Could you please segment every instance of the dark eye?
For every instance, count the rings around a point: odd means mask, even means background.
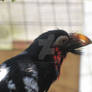
[[[66,40],[64,39],[62,40],[63,44]]]

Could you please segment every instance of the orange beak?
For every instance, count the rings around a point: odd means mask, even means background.
[[[71,33],[70,36],[70,38],[76,40],[79,44],[80,42],[80,46],[79,47],[85,46],[89,44],[92,44],[92,42],[89,38],[84,35],[76,33]]]

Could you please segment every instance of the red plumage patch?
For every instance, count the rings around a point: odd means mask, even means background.
[[[56,71],[59,71],[58,68],[59,63],[60,65],[61,57],[61,51],[57,48],[55,48],[55,54],[53,58],[54,58],[54,60]],[[58,78],[59,80],[59,75]]]

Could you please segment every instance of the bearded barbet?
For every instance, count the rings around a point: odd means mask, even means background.
[[[51,30],[42,34],[37,38],[33,41],[33,42],[28,48],[18,55],[6,61],[0,65],[0,92],[47,92],[51,84],[57,79],[60,74],[60,68],[62,64],[63,60],[66,56],[68,52],[74,53],[77,54],[81,54],[81,51],[77,49],[84,46],[85,46],[92,43],[92,41],[87,37],[81,34],[75,33],[67,33],[66,31],[58,29],[59,30]]]

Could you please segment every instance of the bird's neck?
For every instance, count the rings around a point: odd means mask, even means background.
[[[55,53],[53,57],[54,61],[55,65],[54,63],[56,71],[58,78],[60,77],[60,68],[62,64],[63,60],[65,57],[65,55],[61,53],[64,53],[60,50],[58,49],[60,48],[55,48],[54,51]]]
[[[57,64],[61,64],[61,63],[63,59],[63,57],[61,58],[60,56],[61,52],[57,50],[59,49],[55,48],[55,50],[57,54],[53,55],[49,55],[47,56],[42,60],[41,61],[38,57],[40,50],[41,52],[41,47],[40,49],[37,43],[34,43],[34,45],[30,45],[32,46],[27,49],[27,50],[30,55],[31,58],[32,56],[33,60],[34,61],[36,61],[34,63],[36,64],[38,71],[38,78],[39,92],[44,92],[46,90],[47,91],[52,83],[53,83],[53,80],[54,82],[57,78],[58,77],[60,70],[59,70],[60,66],[57,66]],[[58,70],[59,72],[57,73]]]
[[[39,72],[39,77],[38,75],[39,79],[38,81],[40,90],[39,92],[44,92],[44,90],[48,90],[51,84],[59,77],[60,71],[60,66],[62,63],[64,57],[62,56],[61,58],[61,52],[57,50],[60,50],[57,48],[55,48],[56,54],[54,56],[50,57],[49,58],[45,60],[40,62],[40,60],[38,66],[37,64]]]

